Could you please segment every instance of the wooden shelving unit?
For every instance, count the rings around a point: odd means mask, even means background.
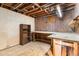
[[[50,44],[51,42],[51,40],[46,36],[52,35],[49,33],[44,33],[36,32],[32,32],[33,40],[34,41],[39,41],[44,42]]]
[[[22,24],[20,24],[20,45],[23,45],[29,42],[30,40],[31,42],[30,37],[30,31],[31,33],[30,29],[31,31],[30,25]]]

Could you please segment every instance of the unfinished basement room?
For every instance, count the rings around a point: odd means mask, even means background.
[[[79,56],[79,3],[0,3],[0,56]]]

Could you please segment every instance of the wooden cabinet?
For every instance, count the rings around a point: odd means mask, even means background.
[[[30,37],[30,29],[31,31],[30,25],[22,24],[20,24],[20,45],[23,45],[29,42],[30,40],[31,42]]]

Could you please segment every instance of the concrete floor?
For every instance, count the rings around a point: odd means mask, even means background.
[[[30,42],[25,45],[21,46],[22,45],[17,45],[13,47],[6,49],[0,51],[0,56],[44,56],[47,51],[49,50],[50,46],[51,45],[41,42]]]

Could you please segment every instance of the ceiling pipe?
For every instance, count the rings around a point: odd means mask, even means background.
[[[57,5],[56,6],[58,16],[62,18],[63,14],[62,16],[62,11],[60,5],[59,4]]]

